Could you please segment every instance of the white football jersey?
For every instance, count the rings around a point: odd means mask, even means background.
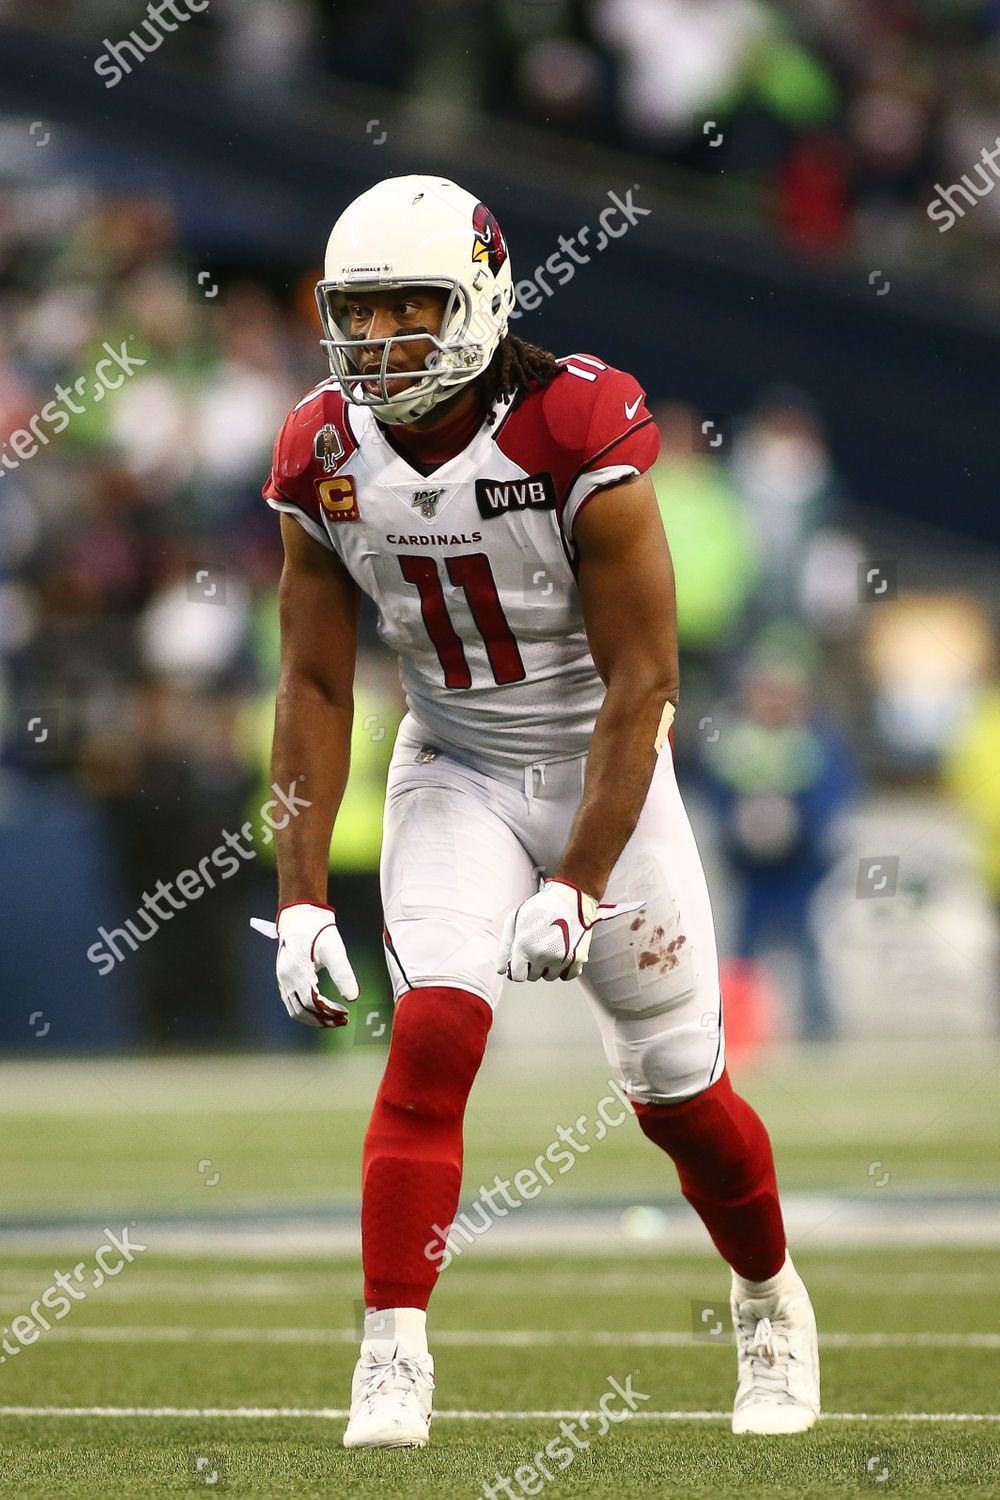
[[[575,575],[574,525],[582,507],[596,491],[651,467],[660,442],[638,381],[587,354],[561,359],[561,372],[549,385],[512,402],[501,400],[465,449],[425,477],[397,452],[370,411],[346,401],[333,380],[320,385],[291,411],[277,438],[271,475],[263,493],[272,508],[292,514],[316,540],[336,552],[353,578],[377,605],[380,638],[398,654],[407,705],[432,742],[451,748],[475,762],[509,769],[585,754],[605,692],[588,647]]]

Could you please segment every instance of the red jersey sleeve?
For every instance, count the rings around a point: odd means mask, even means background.
[[[576,353],[559,361],[562,372],[541,394],[537,402],[528,402],[519,426],[514,414],[511,448],[518,461],[533,469],[549,469],[555,482],[557,514],[567,542],[571,542],[573,526],[582,504],[596,491],[648,470],[659,452],[659,432],[645,404],[645,391],[635,378],[590,355]]]
[[[329,392],[321,390],[298,404],[285,419],[274,444],[271,473],[262,490],[263,497],[273,509],[293,515],[315,539],[332,549],[332,543],[324,523],[320,495],[320,486],[324,474],[330,474],[353,448],[353,440],[349,439],[339,411],[332,410],[335,399]]]

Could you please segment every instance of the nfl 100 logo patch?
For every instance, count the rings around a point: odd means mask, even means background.
[[[414,492],[411,503],[414,509],[418,509],[421,515],[429,519],[435,516],[441,496],[445,493],[444,488],[421,489]]]

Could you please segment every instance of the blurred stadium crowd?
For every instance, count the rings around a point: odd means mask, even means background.
[[[940,234],[925,215],[937,178],[948,184],[969,170],[997,132],[999,7],[995,0],[676,0],[447,0],[417,8],[400,1],[379,7],[337,7],[337,35],[327,33],[329,65],[349,77],[402,89],[432,86],[434,74],[469,90],[470,104],[506,118],[626,148],[704,173],[704,188],[769,218],[786,239],[821,252],[871,238],[919,260],[931,253]],[[975,233],[995,240],[1000,228],[1000,198],[979,216]]]
[[[281,299],[263,279],[200,290],[169,199],[151,194],[115,198],[83,184],[5,185],[0,177],[0,818],[0,897],[14,929],[33,936],[0,957],[0,978],[12,993],[81,986],[76,1042],[310,1044],[316,1039],[285,1023],[272,991],[268,945],[247,932],[247,915],[273,911],[273,852],[258,834],[247,866],[99,981],[81,956],[98,932],[138,909],[142,892],[192,864],[257,813],[269,795],[268,750],[277,654],[278,527],[260,498],[274,435],[288,407],[323,375],[310,276]],[[832,999],[822,942],[836,927],[818,915],[861,875],[849,831],[858,807],[899,796],[932,824],[944,794],[967,815],[980,872],[949,846],[953,877],[938,905],[962,907],[952,937],[992,977],[996,930],[988,909],[1000,899],[1000,709],[993,600],[968,566],[966,579],[896,598],[901,541],[881,564],[867,515],[851,506],[808,392],[766,388],[728,431],[647,380],[664,447],[653,476],[676,566],[683,661],[676,753],[688,789],[712,829],[730,895],[722,949],[747,964],[778,940],[800,954],[799,996],[785,1026],[816,1038],[855,1024]],[[212,0],[213,27],[238,56],[244,84],[266,65],[274,87],[322,59],[359,82],[419,89],[455,46],[490,63],[462,69],[472,105],[663,156],[696,170],[713,147],[700,122],[741,119],[721,192],[763,191],[782,233],[835,250],[876,219],[911,244],[926,234],[928,182],[955,167],[976,108],[990,108],[1000,4],[936,0],[778,5],[746,0],[625,0],[339,5],[335,50],[320,6]],[[397,681],[365,613],[350,791],[331,851],[335,896],[371,1006],[385,1004],[376,874],[382,785],[401,704]],[[109,350],[126,351],[131,370],[103,389],[94,377]],[[940,874],[931,862],[911,890],[914,922]],[[131,9],[109,0],[101,8],[111,37],[127,31]],[[899,850],[899,825],[889,822],[880,847]],[[36,935],[50,932],[53,946],[40,960]]]
[[[877,246],[881,257],[916,265],[961,264],[989,295],[996,284],[983,257],[1000,234],[1000,195],[990,195],[997,174],[976,177],[981,150],[994,145],[1000,124],[1000,4],[995,0],[422,0],[383,0],[377,5],[331,0],[214,0],[169,38],[174,54],[206,57],[222,82],[246,96],[287,98],[336,80],[389,90],[459,132],[462,112],[491,115],[511,124],[543,127],[548,137],[595,141],[687,170],[673,180],[697,196],[769,224],[789,243],[819,254]],[[145,46],[153,46],[133,0],[4,0],[0,14],[103,34],[115,45],[136,29]],[[926,213],[937,194],[968,175],[974,188],[956,200],[968,222],[960,243]]]

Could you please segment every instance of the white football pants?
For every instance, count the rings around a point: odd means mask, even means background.
[[[519,781],[516,772],[479,769],[440,748],[409,714],[400,727],[388,778],[381,871],[387,959],[396,999],[412,987],[443,986],[468,990],[495,1006],[505,980],[495,972],[505,916],[557,869],[581,797],[586,757],[525,768]],[[660,754],[638,824],[613,870],[604,901],[644,900],[644,909],[597,926],[582,978],[597,1017],[609,1062],[627,1093],[636,1100],[670,1102],[697,1094],[719,1078],[724,1067],[724,1041],[714,925],[702,865],[677,786],[669,744]]]

